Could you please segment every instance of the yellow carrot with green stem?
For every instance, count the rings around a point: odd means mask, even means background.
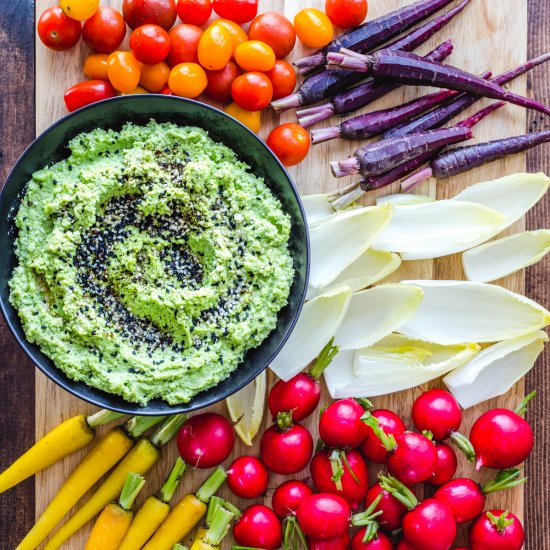
[[[151,438],[140,439],[93,495],[51,538],[45,546],[43,550],[54,550],[58,548],[71,536],[79,530],[104,508],[107,504],[115,499],[121,491],[128,473],[133,472],[144,476],[160,458],[160,448],[174,437],[187,418],[183,413],[168,418],[155,433]]]
[[[172,550],[189,550],[188,547],[181,544],[180,543],[176,543],[173,547]]]
[[[61,423],[38,441],[27,451],[4,471],[0,475],[0,494],[65,457],[88,445],[95,437],[95,428],[113,421],[124,415],[106,410],[101,410],[91,416],[78,415]]]
[[[220,546],[222,540],[228,532],[230,527],[230,522],[235,518],[241,515],[240,510],[231,504],[218,497],[213,497],[210,501],[208,508],[206,520],[206,526],[198,530],[196,534],[190,550],[217,550]]]
[[[169,503],[186,469],[186,464],[179,456],[169,475],[157,495],[149,496],[137,512],[127,533],[120,545],[119,550],[140,550],[170,513],[171,508]]]
[[[111,502],[106,506],[98,517],[96,521],[85,546],[84,550],[117,550],[132,522],[133,516],[131,509],[134,501],[141,490],[145,483],[145,478],[130,471],[127,477],[120,496],[118,503]]]

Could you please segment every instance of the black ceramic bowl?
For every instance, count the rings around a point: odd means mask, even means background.
[[[309,268],[309,243],[305,216],[297,190],[285,169],[262,141],[244,125],[217,109],[195,101],[160,95],[131,95],[106,100],[81,109],[56,122],[32,143],[11,171],[0,196],[0,305],[8,326],[25,352],[38,368],[57,384],[69,392],[100,407],[130,414],[150,415],[179,413],[205,407],[223,399],[246,385],[268,366],[286,341],[295,324],[304,302]],[[126,121],[145,125],[151,118],[159,122],[169,121],[182,125],[194,125],[206,129],[214,140],[224,143],[235,151],[242,160],[249,164],[256,175],[263,177],[293,222],[289,247],[294,261],[295,275],[287,306],[279,313],[277,327],[260,346],[249,351],[236,371],[227,379],[216,386],[199,394],[186,404],[171,406],[159,399],[152,400],[144,407],[70,379],[35,345],[27,341],[16,310],[10,305],[8,283],[16,262],[14,251],[15,234],[13,220],[17,212],[18,202],[33,172],[68,156],[67,142],[77,134],[99,128],[120,129]]]

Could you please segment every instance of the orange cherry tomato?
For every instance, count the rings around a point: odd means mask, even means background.
[[[183,62],[198,62],[197,50],[199,42],[203,32],[200,28],[194,25],[186,24],[181,24],[174,27],[169,31],[170,43],[170,51],[166,60],[171,67]]]
[[[294,91],[296,84],[296,74],[292,65],[284,60],[276,60],[274,67],[269,71],[265,73],[271,81],[273,86],[273,99],[277,99],[288,96]]]
[[[238,24],[230,20],[226,19],[216,19],[215,24],[223,26],[230,34],[233,42],[233,56],[237,47],[242,43],[248,40],[248,36],[242,27]]]
[[[183,23],[191,24],[199,26],[204,24],[210,17],[212,10],[211,0],[178,0],[176,8],[177,9],[177,13]]]
[[[276,12],[268,12],[257,16],[252,22],[249,28],[249,38],[252,40],[259,40],[271,46],[278,60],[284,58],[291,52],[294,47],[296,39],[296,33],[292,24],[284,15]]]
[[[327,15],[319,10],[314,8],[307,8],[298,12],[294,19],[294,26],[297,36],[304,45],[313,48],[322,48],[332,40],[334,32],[332,24]]]
[[[114,88],[121,92],[129,92],[135,89],[138,85],[141,74],[141,65],[131,52],[117,51],[110,54],[108,58],[108,77]]]
[[[268,106],[271,101],[273,93],[273,87],[270,80],[265,74],[258,72],[249,72],[236,78],[232,84],[231,93],[234,101],[242,108],[249,111],[258,111]]]
[[[158,25],[150,24],[144,24],[132,31],[130,38],[130,47],[137,60],[143,63],[152,65],[163,61],[167,56],[170,50],[170,39],[167,31]]]
[[[239,121],[246,126],[251,130],[256,133],[260,130],[261,124],[261,115],[260,111],[248,111],[243,109],[235,103],[231,103],[223,110],[228,114]]]
[[[242,72],[235,62],[230,61],[223,69],[216,71],[206,71],[208,82],[208,84],[205,90],[206,95],[212,99],[220,101],[226,101],[231,99],[231,87],[233,82]]]
[[[161,91],[168,81],[168,79],[170,72],[170,67],[165,62],[161,62],[154,65],[142,65],[141,70],[141,76],[139,84],[148,91],[157,93]]]
[[[292,166],[301,162],[306,156],[309,150],[310,144],[310,138],[308,132],[301,126],[295,123],[287,123],[276,127],[269,135],[266,141],[267,144],[273,152],[285,166]]]
[[[146,94],[150,92],[144,88],[140,86],[138,86],[133,90],[129,92],[127,92],[121,95],[127,95]]]
[[[195,63],[180,63],[171,69],[168,81],[168,85],[173,94],[188,98],[194,98],[198,96],[203,92],[207,85],[207,77],[203,68],[199,65]]]
[[[367,0],[326,0],[325,5],[325,11],[332,23],[337,26],[346,29],[360,25],[366,17],[368,9],[368,5]]]
[[[83,69],[84,74],[91,79],[98,80],[108,80],[107,66],[108,64],[108,54],[102,54],[99,53],[95,54],[91,54],[85,59]]]
[[[229,61],[233,52],[233,42],[231,34],[224,26],[215,23],[207,28],[199,40],[198,49],[198,56],[199,62],[205,69],[212,70],[221,70]]]
[[[241,68],[247,71],[259,71],[263,72],[271,70],[274,67],[276,59],[273,49],[268,45],[260,41],[254,40],[249,40],[239,45],[235,51],[235,59]]]
[[[91,18],[86,20],[82,29],[82,38],[87,45],[98,53],[110,53],[116,50],[120,45],[124,39],[126,34],[126,24],[121,13],[115,9],[109,6],[100,6],[97,12]]]

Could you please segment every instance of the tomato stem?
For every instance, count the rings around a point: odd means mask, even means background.
[[[451,442],[455,444],[459,450],[463,452],[467,458],[468,462],[474,462],[476,458],[476,454],[472,444],[467,437],[459,432],[452,432],[450,438]]]
[[[498,472],[494,479],[482,485],[482,492],[485,494],[489,494],[497,491],[514,487],[522,484],[527,481],[527,477],[520,478],[523,469],[510,468]]]
[[[332,337],[319,354],[313,365],[309,368],[309,374],[312,378],[317,379],[321,376],[324,370],[329,366],[333,359],[339,351],[339,346],[334,346],[334,337]]]
[[[411,490],[398,480],[395,477],[383,474],[379,474],[379,485],[410,510],[414,509],[418,505],[419,501]]]
[[[538,392],[534,391],[525,396],[525,397],[515,410],[515,413],[522,417],[525,415],[529,401],[534,398],[537,394],[537,393]]]
[[[499,533],[503,533],[507,526],[514,524],[514,518],[507,518],[509,513],[506,509],[501,515],[497,517],[489,511],[486,512],[486,514],[489,519],[493,524]]]

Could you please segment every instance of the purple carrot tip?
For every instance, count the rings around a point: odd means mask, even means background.
[[[358,173],[360,168],[358,160],[354,157],[350,157],[346,159],[341,161],[332,161],[330,164],[331,170],[333,175],[338,178]]]
[[[325,58],[322,52],[318,52],[294,61],[294,66],[298,68],[298,71],[302,74],[306,73],[319,66],[323,65],[325,61]]]
[[[299,107],[303,101],[302,97],[300,93],[297,92],[290,95],[272,102],[271,105],[273,109],[277,112],[285,111],[286,110]]]
[[[471,128],[477,124],[486,117],[495,111],[506,105],[506,102],[499,101],[501,102],[495,102],[477,112],[473,115],[463,120],[456,124],[456,126]]]
[[[342,210],[346,208],[361,198],[366,192],[360,187],[360,182],[356,182],[356,187],[344,195],[337,198],[331,203],[333,207],[336,211]]]
[[[313,144],[315,144],[327,141],[341,137],[341,130],[340,126],[334,126],[332,127],[324,128],[313,130],[311,132],[311,139]]]
[[[334,106],[330,103],[306,109],[298,110],[296,113],[298,121],[302,126],[306,128],[326,119],[331,117],[334,113]]]
[[[406,193],[410,192],[418,185],[433,176],[433,171],[431,167],[427,167],[404,179],[401,183],[402,192]]]

